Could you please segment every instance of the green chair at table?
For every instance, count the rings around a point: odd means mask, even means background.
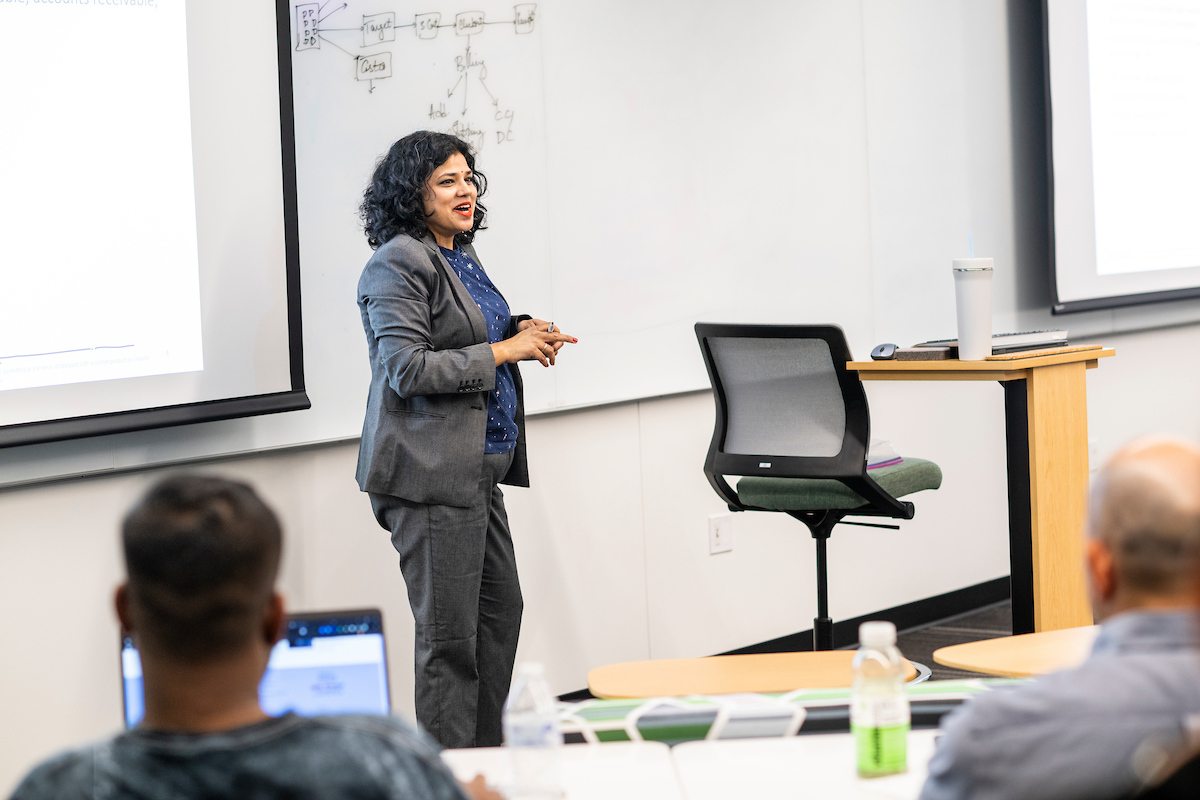
[[[901,464],[866,470],[870,425],[866,395],[857,373],[846,369],[851,354],[842,329],[834,325],[764,325],[697,323],[695,327],[716,400],[716,426],[704,467],[709,483],[732,511],[767,511],[785,513],[806,524],[817,545],[817,613],[813,628],[814,651],[833,649],[833,622],[829,615],[826,542],[837,523],[899,529],[897,525],[847,521],[843,517],[859,516],[913,519],[914,505],[896,498],[922,490],[939,488],[943,476],[936,463],[905,456]],[[741,476],[734,490],[724,476]]]

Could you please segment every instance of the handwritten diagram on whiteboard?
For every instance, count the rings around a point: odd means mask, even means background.
[[[351,16],[348,2],[335,6],[329,0],[325,3],[304,3],[294,6],[295,51],[300,52],[333,48],[339,50],[352,60],[354,79],[366,84],[368,93],[374,93],[376,82],[394,77],[394,52],[399,48],[419,48],[428,41],[451,38],[455,52],[451,70],[445,70],[445,91],[431,92],[426,115],[430,125],[456,135],[481,149],[489,142],[501,143],[513,141],[516,112],[511,103],[502,103],[503,90],[489,83],[488,45],[479,41],[486,32],[506,33],[517,36],[534,34],[538,12],[536,3],[515,4],[505,19],[491,19],[485,11],[460,11],[450,16],[436,10],[400,18],[395,10]],[[490,120],[469,112],[474,108],[491,114]]]

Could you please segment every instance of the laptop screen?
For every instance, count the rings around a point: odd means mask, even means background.
[[[267,669],[259,688],[260,703],[265,713],[276,717],[290,711],[303,716],[352,713],[386,715],[390,713],[385,646],[380,611],[372,609],[347,611],[292,614],[288,616],[283,635],[273,648]],[[130,636],[124,635],[121,653],[126,727],[134,727],[144,715],[144,698],[140,657]]]

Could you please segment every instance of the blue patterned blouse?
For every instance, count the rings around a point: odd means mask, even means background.
[[[502,342],[510,325],[511,315],[508,305],[483,270],[469,256],[457,249],[451,250],[441,247],[441,251],[464,285],[484,316],[487,326],[489,343]],[[518,427],[516,423],[517,395],[509,364],[501,364],[496,371],[495,389],[488,397],[487,410],[488,416],[484,452],[493,454],[509,452],[515,448],[518,435]]]

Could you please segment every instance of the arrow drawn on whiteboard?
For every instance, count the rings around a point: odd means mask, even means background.
[[[343,3],[342,5],[334,9],[324,16],[318,19],[318,23],[322,22],[330,16],[339,11],[347,8],[348,3]]]
[[[459,85],[463,80],[464,75],[460,75],[459,79],[456,83],[453,88],[447,91],[447,98],[451,97],[454,93]]]
[[[325,37],[318,34],[318,38],[334,46],[338,49],[357,60],[359,56],[356,56],[335,43]]]
[[[465,65],[463,69],[463,77],[468,79],[464,82],[463,109],[460,116],[464,116],[467,112],[467,99],[469,84],[469,79],[468,75],[471,65],[470,54],[471,38],[469,34],[466,38],[466,53],[462,63]]]
[[[488,95],[491,99],[494,107],[498,107],[498,101],[490,91],[486,85],[484,79],[487,77],[486,68],[482,68],[479,77],[480,82]]]

